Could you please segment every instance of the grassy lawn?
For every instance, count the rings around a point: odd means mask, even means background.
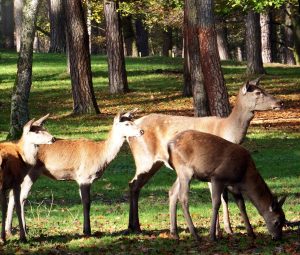
[[[22,244],[18,242],[18,228],[14,229],[14,234],[5,246],[0,246],[0,254],[197,254],[300,254],[299,230],[295,229],[284,229],[283,241],[273,242],[268,234],[262,218],[251,204],[247,203],[247,209],[257,237],[254,241],[247,237],[237,208],[232,201],[230,204],[231,217],[235,234],[231,236],[224,233],[222,238],[216,243],[210,242],[208,236],[211,209],[210,196],[206,183],[193,182],[190,197],[190,208],[193,220],[202,238],[202,245],[197,245],[189,233],[185,231],[186,226],[180,206],[178,222],[180,229],[180,242],[168,238],[169,221],[168,210],[168,191],[175,179],[175,173],[165,168],[161,169],[142,190],[139,207],[141,227],[144,231],[139,235],[122,235],[128,224],[128,183],[134,175],[135,167],[130,151],[126,143],[117,158],[110,164],[102,178],[93,184],[92,191],[91,223],[93,235],[90,239],[82,237],[82,209],[77,184],[73,182],[61,182],[42,177],[34,185],[26,207],[26,216],[29,229],[28,243]],[[49,131],[57,137],[68,138],[82,137],[97,140],[105,138],[112,123],[113,116],[120,110],[138,107],[140,116],[153,112],[193,116],[192,98],[182,98],[182,59],[155,57],[126,59],[126,66],[131,93],[112,97],[108,92],[107,63],[104,57],[95,55],[92,59],[93,79],[96,95],[101,111],[100,115],[71,116],[72,102],[70,80],[66,70],[66,60],[64,55],[48,54],[34,54],[33,81],[30,98],[30,116],[39,117],[49,112],[52,116],[46,125]],[[285,110],[257,113],[249,131],[244,146],[250,150],[260,171],[274,193],[288,196],[284,209],[288,220],[300,220],[300,93],[299,68],[276,64],[266,66],[268,74],[262,80],[262,85],[267,91],[283,100],[285,104]],[[1,51],[0,56],[0,140],[5,140],[9,126],[10,98],[16,72],[17,54]],[[232,104],[238,89],[246,79],[244,63],[226,62],[222,66]],[[15,218],[13,226],[18,226]]]

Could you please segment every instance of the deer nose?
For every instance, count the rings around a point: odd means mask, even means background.
[[[144,134],[144,130],[140,130],[140,134],[143,135]]]
[[[52,137],[51,141],[53,144],[56,140],[56,138],[54,137]]]

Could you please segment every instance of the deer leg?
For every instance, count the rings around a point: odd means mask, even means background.
[[[216,230],[216,236],[221,236],[221,231],[219,219],[219,214],[217,215]],[[212,196],[212,186],[211,182],[208,182],[208,186],[210,191],[211,196],[211,200],[213,199]]]
[[[170,233],[171,237],[176,238],[174,239],[179,239],[177,225],[177,203],[180,185],[179,183],[179,179],[178,177],[169,191],[169,205],[170,223]]]
[[[164,163],[158,162],[157,161],[150,169],[138,171],[136,172],[140,172],[143,174],[137,174],[129,184],[130,194],[130,205],[129,218],[129,222],[128,229],[133,232],[141,232],[139,220],[138,205],[138,201],[140,193],[140,191],[142,188],[148,181],[159,169],[162,165]]]
[[[196,229],[193,223],[189,212],[188,195],[190,183],[190,179],[185,177],[179,177],[179,183],[180,181],[179,188],[179,193],[178,197],[182,205],[183,212],[190,232],[194,237],[197,242],[201,241],[200,240],[200,238],[196,231]]]
[[[83,232],[85,236],[91,236],[90,217],[90,207],[91,203],[90,198],[90,190],[91,184],[81,184],[80,187],[80,193],[83,206],[84,221],[83,228]]]
[[[221,195],[224,189],[224,185],[214,180],[213,179],[211,183],[212,193],[212,207],[213,207],[212,211],[212,215],[210,231],[210,236],[211,240],[215,241],[216,239],[216,230],[218,218],[218,213],[221,203]]]
[[[26,235],[23,222],[22,219],[23,219],[21,213],[20,193],[20,186],[16,186],[18,187],[14,187],[13,191],[14,195],[14,199],[16,204],[16,210],[19,223],[20,233],[20,240],[24,242],[25,240],[26,242]]]
[[[222,194],[221,199],[223,210],[223,214],[224,228],[226,232],[226,233],[231,234],[233,233],[231,226],[229,214],[228,203],[228,190],[225,188]]]
[[[33,184],[37,179],[39,175],[35,173],[30,173],[25,176],[25,177],[21,185],[20,201],[21,207],[21,211],[23,226],[26,235],[26,223],[24,210],[25,202],[28,196],[30,191]],[[9,200],[7,214],[5,225],[6,233],[11,234],[13,212],[13,210],[15,202],[13,193],[12,190],[9,194]]]
[[[246,210],[244,199],[242,195],[243,194],[239,194],[233,193],[234,198],[237,204],[242,216],[243,220],[245,224],[248,236],[255,238],[255,233],[254,235],[253,229],[250,223]]]
[[[1,198],[2,217],[2,222],[1,237],[4,243],[5,241],[6,243],[6,238],[5,225],[5,221],[7,210],[7,200],[6,193],[3,189],[0,194]]]

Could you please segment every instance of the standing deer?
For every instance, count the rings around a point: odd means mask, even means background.
[[[164,114],[151,114],[135,120],[135,123],[145,131],[145,135],[140,139],[128,139],[129,144],[136,164],[136,172],[134,177],[129,184],[130,192],[130,200],[129,223],[128,227],[130,231],[141,231],[138,214],[138,201],[141,188],[145,185],[152,176],[160,169],[163,164],[168,162],[168,157],[167,144],[170,139],[174,137],[176,133],[189,129],[191,129],[213,134],[221,137],[227,140],[238,144],[242,142],[246,134],[249,125],[254,116],[254,111],[275,110],[281,109],[282,105],[281,101],[275,98],[257,86],[259,81],[247,82],[239,91],[237,97],[236,104],[231,113],[227,118],[213,117],[205,117],[199,118],[193,117],[162,115]],[[226,199],[222,200],[224,209],[224,223],[226,232],[232,233],[228,214],[227,197],[223,197]]]
[[[221,195],[225,187],[232,193],[241,213],[246,226],[247,234],[254,237],[253,230],[248,218],[242,193],[246,194],[265,220],[268,230],[273,239],[280,239],[282,235],[282,228],[285,223],[285,216],[282,208],[285,198],[278,200],[273,196],[270,190],[257,170],[249,152],[241,146],[230,142],[217,136],[192,130],[188,130],[178,134],[168,143],[169,157],[169,164],[176,172],[178,177],[169,192],[170,202],[171,235],[178,239],[176,216],[176,202],[178,197],[182,205],[184,216],[186,220],[190,231],[196,240],[200,240],[192,221],[189,211],[188,204],[188,194],[190,182],[193,177],[202,181],[211,182],[212,192],[212,203],[213,207],[210,231],[210,238],[216,241],[216,228],[218,211],[221,203]]]
[[[5,221],[7,210],[7,190],[13,190],[13,194],[16,201],[16,209],[19,222],[20,232],[20,240],[25,242],[26,238],[25,226],[22,221],[20,199],[20,191],[22,182],[29,169],[36,164],[38,151],[41,144],[52,144],[56,139],[46,131],[42,126],[43,122],[48,118],[49,114],[36,121],[30,120],[23,128],[23,133],[21,138],[16,143],[8,142],[0,143],[0,173],[1,177],[0,182],[0,191],[2,211],[2,226],[1,237],[4,242],[6,241]]]
[[[94,180],[100,178],[108,165],[116,156],[127,137],[133,137],[138,140],[145,133],[133,122],[128,120],[128,116],[132,113],[128,112],[123,114],[120,113],[115,116],[113,124],[107,139],[103,141],[79,140],[58,140],[53,144],[40,146],[37,163],[35,167],[29,171],[28,175],[25,177],[21,187],[21,197],[20,199],[22,208],[24,207],[24,202],[28,195],[33,184],[41,174],[56,180],[74,180],[79,184],[81,200],[83,205],[84,220],[83,233],[87,236],[91,236],[90,217],[90,187]],[[9,234],[11,227],[11,218],[13,211],[14,201],[12,196],[10,196],[9,207],[6,225],[6,230]],[[22,217],[25,223],[24,211],[22,209]]]

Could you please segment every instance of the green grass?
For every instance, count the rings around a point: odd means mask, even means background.
[[[82,209],[77,184],[73,182],[60,182],[41,177],[34,185],[26,207],[26,216],[29,229],[28,243],[22,245],[18,240],[18,228],[14,229],[14,234],[5,246],[0,246],[0,254],[193,254],[197,253],[206,254],[287,254],[300,252],[299,233],[292,229],[285,229],[282,242],[273,242],[267,232],[263,220],[252,205],[247,202],[247,209],[257,237],[254,241],[247,238],[237,207],[231,201],[230,209],[235,235],[229,236],[225,234],[217,243],[210,242],[208,236],[211,207],[207,184],[193,181],[190,196],[190,210],[195,224],[203,239],[201,245],[197,245],[189,234],[185,230],[186,226],[180,206],[178,212],[178,222],[180,229],[180,242],[173,241],[167,237],[169,225],[168,212],[168,191],[175,179],[175,173],[165,168],[161,169],[142,190],[139,204],[141,228],[145,231],[140,235],[124,235],[120,232],[128,227],[128,183],[134,175],[134,163],[129,149],[126,144],[116,159],[110,164],[102,178],[92,185],[92,195],[91,222],[93,237],[85,239],[82,235]],[[139,116],[152,112],[163,112],[173,114],[185,114],[192,115],[192,98],[181,98],[182,82],[182,59],[155,57],[126,59],[126,66],[131,93],[119,96],[111,96],[108,92],[107,66],[105,57],[95,55],[92,59],[93,79],[96,95],[101,111],[101,115],[72,116],[72,100],[70,88],[70,80],[65,70],[66,56],[53,54],[34,54],[33,81],[30,99],[30,113],[32,117],[38,117],[50,111],[52,117],[47,124],[48,130],[57,137],[72,138],[83,137],[96,140],[105,138],[111,125],[114,114],[121,109],[132,109],[139,106]],[[268,65],[267,69],[268,75],[263,78],[262,85],[271,93],[285,101],[286,107],[284,111],[258,114],[251,127],[244,145],[251,151],[256,163],[264,178],[274,192],[279,195],[289,195],[284,207],[288,220],[299,220],[300,214],[299,168],[300,164],[299,122],[295,121],[299,113],[299,68],[280,65]],[[0,141],[5,139],[9,125],[10,102],[12,87],[15,79],[17,55],[10,52],[1,52],[0,67]],[[232,102],[241,83],[246,80],[244,63],[229,62],[223,63],[224,76]],[[278,123],[269,122],[270,118],[279,119]],[[14,227],[18,221],[14,218]]]

